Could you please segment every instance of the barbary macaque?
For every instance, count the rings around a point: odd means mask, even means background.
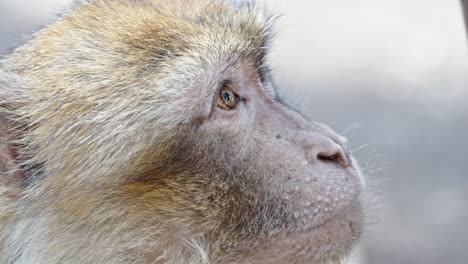
[[[79,4],[55,22],[36,34],[2,61],[0,74],[0,263],[21,264],[96,263],[129,263],[260,264],[341,263],[357,244],[362,231],[362,208],[360,199],[363,182],[358,166],[348,150],[346,139],[324,125],[310,121],[280,101],[273,85],[267,60],[273,17],[266,14],[252,2],[239,4],[235,1],[217,0],[94,0]]]

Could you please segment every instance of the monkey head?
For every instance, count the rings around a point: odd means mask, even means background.
[[[34,257],[40,263],[90,263],[94,261],[112,263],[337,263],[350,252],[360,237],[362,226],[360,195],[362,184],[359,168],[348,150],[347,140],[326,126],[309,120],[280,101],[273,84],[267,60],[272,19],[259,14],[255,5],[236,5],[218,0],[188,1],[142,0],[97,0],[81,5],[36,35],[6,59],[2,68],[24,83],[17,93],[4,100],[9,106],[10,118],[24,127],[18,140],[28,186],[18,203],[18,215],[25,214],[10,236],[23,238],[10,241],[10,247],[17,248],[11,258],[22,264]]]

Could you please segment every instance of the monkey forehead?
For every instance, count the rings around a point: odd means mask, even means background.
[[[258,17],[256,9],[249,7],[237,7],[223,0],[179,1],[155,0],[128,1],[116,0],[96,0],[78,7],[64,16],[56,23],[35,35],[31,40],[9,57],[10,65],[20,69],[22,73],[38,73],[32,78],[49,82],[53,82],[62,87],[70,84],[60,82],[88,82],[107,81],[124,84],[129,77],[142,77],[159,72],[176,57],[193,56],[216,62],[222,58],[248,57],[260,64],[269,41],[269,21]],[[32,53],[33,51],[35,56],[24,56]]]

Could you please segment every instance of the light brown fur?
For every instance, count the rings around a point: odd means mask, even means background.
[[[345,148],[345,142],[326,126],[306,121],[294,111],[277,102],[269,79],[265,56],[268,49],[271,18],[260,18],[254,6],[238,6],[215,0],[194,1],[144,0],[99,0],[81,5],[30,39],[3,62],[0,86],[0,107],[4,160],[15,160],[0,176],[9,180],[0,185],[0,205],[1,263],[25,264],[40,263],[314,263],[337,262],[347,255],[360,235],[359,180],[355,163],[342,167],[346,154],[339,154],[342,160],[311,165],[301,163],[303,148],[313,152],[314,139],[323,144],[337,144]],[[243,91],[254,109],[245,119],[238,120],[224,112],[209,108],[214,89],[224,79],[252,89]],[[294,179],[295,175],[310,175],[316,184],[303,190],[298,187],[312,180]],[[316,210],[303,207],[311,202]],[[288,194],[296,198],[290,202]]]

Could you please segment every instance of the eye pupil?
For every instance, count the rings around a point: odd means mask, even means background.
[[[223,96],[226,101],[232,101],[232,98],[230,93],[226,92],[225,93],[224,91]]]

